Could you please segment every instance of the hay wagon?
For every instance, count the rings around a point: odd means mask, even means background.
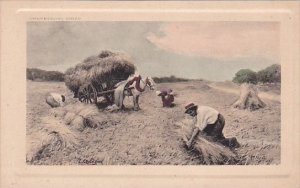
[[[78,93],[78,98],[80,102],[88,103],[92,103],[96,104],[97,102],[97,98],[100,97],[104,97],[108,103],[113,103],[114,101],[114,95],[115,85],[119,82],[120,82],[127,79],[125,78],[118,78],[120,79],[115,79],[108,82],[106,82],[95,84],[89,83],[91,84],[87,84],[80,86]]]
[[[136,68],[126,54],[124,54],[108,51],[102,51],[99,55],[86,58],[83,62],[78,64],[74,67],[68,69],[65,74],[65,83],[68,88],[74,93],[74,98],[78,98],[80,102],[89,103],[97,103],[97,97],[104,97],[108,103],[114,103],[114,94],[115,86],[118,82],[126,80],[131,75],[135,73]]]

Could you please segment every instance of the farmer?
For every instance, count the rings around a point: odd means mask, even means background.
[[[191,103],[185,106],[185,113],[195,118],[196,118],[195,125],[192,135],[190,139],[188,139],[187,146],[189,149],[192,145],[193,141],[198,134],[199,132],[205,135],[210,137],[215,141],[219,142],[224,145],[226,146],[233,147],[238,147],[239,145],[235,137],[231,138],[225,138],[222,132],[225,125],[225,120],[222,114],[221,114],[216,110],[210,107],[206,106],[199,106],[199,107],[193,103]]]
[[[59,107],[64,106],[65,98],[65,96],[57,93],[49,93],[46,97],[46,103],[50,105],[52,108],[57,107]]]
[[[166,89],[161,89],[161,90],[156,92],[157,96],[160,96],[162,99],[163,107],[170,107],[174,106],[174,94],[172,89],[170,89],[164,88]]]

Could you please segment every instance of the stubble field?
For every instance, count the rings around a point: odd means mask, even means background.
[[[161,99],[155,95],[154,91],[147,91],[142,94],[140,98],[141,111],[133,111],[132,98],[125,98],[125,104],[127,110],[112,113],[99,108],[99,116],[105,117],[101,125],[95,128],[87,127],[81,131],[75,130],[81,138],[80,144],[73,147],[67,147],[61,150],[27,162],[28,164],[59,165],[99,165],[103,164],[110,165],[199,165],[204,163],[197,155],[183,147],[182,141],[180,137],[175,131],[175,124],[183,118],[184,114],[184,106],[189,102],[193,102],[199,105],[208,105],[218,110],[226,118],[226,124],[223,130],[225,137],[236,137],[241,146],[235,151],[241,159],[238,164],[247,165],[280,164],[280,146],[281,118],[280,87],[259,87],[262,100],[268,105],[264,108],[256,111],[240,110],[231,108],[231,104],[238,98],[238,86],[230,82],[189,81],[188,82],[157,84],[156,89],[163,87],[168,87],[173,89],[177,95],[175,99],[176,106],[172,108],[162,108]],[[27,136],[31,135],[36,129],[43,128],[43,118],[52,118],[50,113],[51,109],[45,102],[45,97],[48,92],[55,92],[65,94],[67,99],[67,104],[75,104],[80,102],[72,98],[73,94],[69,91],[62,82],[37,82],[27,81]]]

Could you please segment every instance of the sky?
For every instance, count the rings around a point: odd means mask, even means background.
[[[68,68],[77,64],[86,58],[90,56],[99,54],[103,50],[121,51],[128,54],[138,68],[138,72],[145,76],[168,76],[173,75],[180,77],[194,79],[205,79],[215,81],[231,80],[237,71],[244,68],[248,68],[257,71],[275,63],[280,64],[280,55],[279,51],[280,47],[280,25],[276,22],[27,22],[27,67],[32,68],[38,68],[46,70],[55,70],[63,72]]]

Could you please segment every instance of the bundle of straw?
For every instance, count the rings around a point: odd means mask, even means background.
[[[93,105],[89,105],[82,103],[74,103],[76,104],[71,104],[61,107],[49,109],[50,116],[46,116],[41,118],[41,124],[35,128],[28,132],[26,142],[27,140],[27,150],[26,161],[30,163],[37,160],[53,155],[53,154],[61,151],[65,148],[73,148],[77,147],[82,143],[83,139],[79,131],[83,131],[86,127],[90,127],[95,128],[99,125],[105,124],[106,122],[105,115],[101,115],[98,111],[97,107]]]
[[[44,157],[48,157],[57,152],[62,150],[67,147],[71,148],[76,147],[82,142],[82,138],[80,136],[77,132],[70,129],[61,121],[57,119],[50,116],[51,117],[43,117],[41,122],[41,126],[32,131],[27,135],[26,142],[26,146],[27,150],[26,159],[27,162],[33,162],[34,160],[38,160]]]
[[[234,164],[238,161],[237,156],[233,151],[217,142],[214,141],[207,136],[203,134],[199,133],[195,138],[193,146],[192,145],[194,151],[199,154],[201,159],[202,159],[204,164]],[[193,121],[185,119],[185,120],[178,122],[176,131],[177,131],[182,138],[185,145],[190,138],[191,138],[193,131]]]
[[[98,112],[98,108],[95,106],[82,103],[75,103],[73,104],[69,104],[63,107],[52,109],[50,110],[50,114],[58,119],[62,120],[65,124],[66,125],[74,129],[75,130],[82,131],[87,127],[91,127],[95,128],[98,125],[96,121],[100,121],[102,117],[96,118],[95,117],[101,116]]]

